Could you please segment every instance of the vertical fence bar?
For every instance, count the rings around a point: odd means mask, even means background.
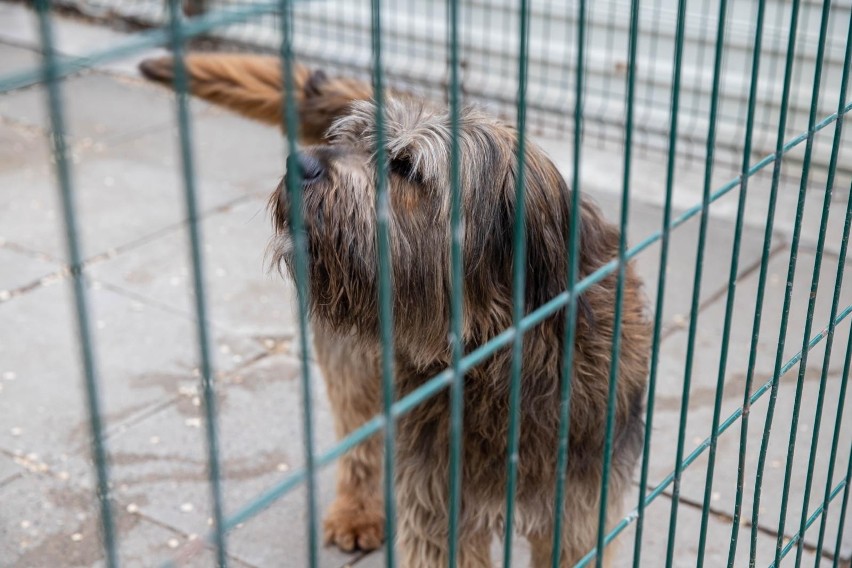
[[[844,228],[832,302],[819,388],[812,437],[799,531],[800,538],[797,544],[795,567],[801,566],[807,519],[807,509],[810,499],[824,400],[835,330],[834,320],[838,311],[847,251],[849,223],[849,204],[847,204],[847,221]],[[838,114],[829,164],[817,248],[817,257],[813,274],[811,304],[815,301],[821,263],[837,165],[841,147],[844,118],[843,110],[845,103],[852,51],[852,17],[851,15],[838,103]],[[824,2],[821,26],[821,35],[825,35],[830,7],[830,0]],[[799,380],[803,381],[807,359],[803,358],[799,373]],[[842,415],[843,398],[838,400],[838,415]],[[816,100],[813,100],[811,111],[815,118]],[[821,53],[815,74],[820,75]],[[788,458],[788,475],[790,472],[792,454]],[[824,504],[823,520],[826,514],[828,503]],[[795,433],[791,433],[791,444],[795,439]],[[831,487],[831,476],[827,481],[827,487]],[[835,456],[831,454],[830,461],[834,460]],[[786,490],[783,496],[786,500],[787,494]],[[809,303],[809,316],[812,311]],[[819,46],[823,47],[824,41]]]
[[[204,283],[204,270],[202,252],[202,237],[196,186],[195,182],[187,91],[188,81],[184,62],[182,24],[179,0],[169,0],[169,24],[170,42],[174,57],[175,78],[174,83],[176,98],[185,204],[188,220],[188,230],[190,242],[198,343],[200,362],[202,397],[204,405],[206,438],[208,454],[208,477],[210,485],[215,537],[216,564],[221,567],[227,566],[226,549],[226,539],[223,523],[216,401],[212,355],[210,347],[209,324]]]
[[[849,499],[850,487],[850,483],[852,483],[852,448],[850,448],[850,454],[846,473],[844,490],[838,526],[835,548],[835,552],[833,560],[833,568],[838,568],[840,556],[837,552],[841,549],[844,532],[844,527]]]
[[[751,76],[746,122],[746,127],[740,178],[741,187],[738,205],[734,244],[728,290],[719,372],[722,379],[725,372],[732,319],[742,231],[745,209],[745,203],[750,179],[749,170],[751,157],[758,90],[758,82],[760,67],[763,30],[766,8],[766,0],[760,0],[758,4],[754,39]],[[745,382],[737,474],[735,504],[732,519],[732,530],[727,563],[728,568],[733,568],[739,534],[739,530],[744,482],[751,391],[754,374],[752,365]],[[709,502],[705,496],[703,515],[708,515]],[[701,533],[701,539],[706,538],[706,526]]]
[[[577,44],[573,145],[573,172],[571,202],[570,232],[567,251],[569,251],[567,287],[570,292],[570,297],[566,312],[565,336],[563,347],[563,362],[560,397],[560,427],[558,443],[553,540],[551,558],[552,568],[559,568],[562,542],[564,497],[568,459],[570,428],[570,410],[573,374],[574,345],[576,332],[577,298],[576,286],[579,262],[579,233],[581,194],[580,190],[583,117],[583,102],[587,0],[579,0],[577,22],[578,27]]]
[[[451,187],[451,262],[452,278],[451,291],[450,336],[452,348],[451,421],[449,489],[449,541],[448,568],[454,568],[457,562],[458,528],[461,505],[463,412],[464,396],[464,374],[460,367],[463,355],[462,334],[463,300],[464,290],[462,276],[463,264],[462,247],[460,161],[459,137],[460,133],[459,20],[459,1],[448,0],[450,44],[450,89],[451,147],[450,181]]]
[[[808,131],[793,234],[791,242],[783,311],[772,385],[758,465],[755,504],[753,511],[753,541],[759,515],[759,507],[757,502],[759,498],[775,407],[786,338],[786,334],[797,262],[798,249],[805,203],[808,176],[812,152],[823,57],[827,24],[827,10],[830,0],[825,0],[823,7],[823,17],[821,26],[808,126]],[[794,452],[802,393],[809,352],[806,348],[802,353],[799,369],[793,409],[784,485],[783,489],[774,564],[779,567],[783,545],[787,506],[792,470],[792,456]],[[805,325],[803,346],[806,347],[810,336],[817,293],[822,255],[820,247],[824,244],[824,236],[828,210],[824,210],[821,222],[818,250],[816,256]]]
[[[316,568],[319,562],[317,526],[316,477],[315,471],[311,376],[309,361],[310,346],[308,337],[309,287],[307,264],[307,248],[304,227],[302,181],[303,172],[298,169],[297,149],[299,118],[294,94],[295,88],[293,77],[293,23],[292,0],[280,0],[282,41],[279,55],[281,60],[284,95],[282,114],[288,149],[286,175],[286,188],[290,205],[290,231],[293,244],[294,278],[296,287],[299,328],[301,383],[303,407],[303,437],[307,495],[308,555],[311,568]]]
[[[725,25],[727,9],[727,0],[721,0],[719,7],[709,121],[706,149],[706,156],[699,231],[688,335],[683,388],[672,493],[669,531],[668,536],[666,566],[671,567],[673,563],[676,537],[677,517],[682,470],[682,464],[695,351],[695,341],[697,332],[707,228],[709,218],[710,190],[714,160],[716,133],[716,122],[719,104]],[[721,397],[724,385],[724,370],[718,378],[709,456],[707,483],[712,483],[713,468],[716,448],[717,431],[721,410]],[[707,513],[706,509],[702,514],[697,567],[703,566]],[[709,494],[705,494],[705,500],[709,498]],[[735,272],[732,281],[736,278]]]
[[[772,235],[783,156],[783,151],[793,70],[800,0],[793,0],[781,100],[770,193],[760,271],[758,282],[757,305],[754,318],[747,375],[747,381],[751,380],[755,370],[764,296],[771,246]],[[760,497],[763,467],[766,457],[766,449],[762,441],[755,484],[755,490],[752,511],[749,558],[749,568],[755,568]],[[779,353],[783,353],[783,348],[789,312],[789,293],[785,298],[785,305],[782,315],[782,322],[779,338]],[[771,424],[770,416],[774,409],[773,402],[777,396],[778,376],[776,372],[770,390],[770,402],[767,417],[767,425]],[[764,441],[768,444],[768,431],[764,430]]]
[[[526,271],[525,190],[526,100],[529,7],[528,0],[520,0],[520,48],[518,73],[517,118],[518,141],[517,156],[517,183],[516,188],[513,245],[513,328],[516,333],[513,342],[512,353],[507,461],[506,513],[504,531],[504,553],[503,564],[505,568],[511,568],[513,526],[520,427],[520,387],[523,359],[523,333],[519,325],[524,316],[525,306],[525,281]]]
[[[599,508],[598,530],[595,561],[597,568],[603,568],[606,527],[609,477],[611,466],[615,410],[617,395],[617,383],[620,369],[621,319],[623,304],[624,281],[626,274],[626,243],[629,218],[631,165],[634,124],[634,111],[636,63],[639,28],[639,0],[632,0],[631,7],[628,59],[624,152],[624,158],[620,220],[620,232],[617,263],[617,279],[607,403],[607,409]]]
[[[374,99],[376,107],[376,201],[379,285],[380,335],[382,346],[381,360],[382,374],[383,408],[385,427],[384,491],[386,522],[386,567],[391,568],[395,566],[394,543],[395,539],[394,461],[395,457],[395,424],[392,414],[392,407],[394,400],[394,345],[391,278],[391,262],[389,237],[390,207],[387,183],[388,176],[385,143],[385,133],[381,27],[381,0],[371,0],[371,31]]]
[[[665,198],[661,231],[661,243],[652,348],[649,377],[645,424],[645,435],[639,487],[639,501],[637,509],[637,522],[634,545],[633,568],[640,568],[642,541],[646,501],[645,497],[648,480],[657,376],[659,371],[660,345],[662,337],[666,283],[670,239],[673,189],[677,158],[676,153],[678,137],[678,123],[680,106],[681,80],[686,14],[686,0],[679,0],[675,38],[674,67],[673,71],[669,141],[666,178]]]
[[[818,552],[823,550],[829,505],[831,501],[831,486],[833,478],[840,438],[842,434],[841,429],[845,404],[845,400],[852,358],[852,331],[850,331],[847,343],[846,353],[838,398],[838,405],[835,420],[835,424],[826,476],[826,486],[823,501],[823,514],[821,518],[816,549]],[[842,278],[845,267],[850,228],[852,224],[852,200],[848,200],[847,205],[837,273],[838,280]],[[829,341],[832,341],[836,324],[831,320],[830,325],[823,370],[821,378],[821,395],[827,378],[827,371],[829,366],[830,348]],[[822,555],[817,553],[814,567],[819,568]],[[806,485],[810,486],[811,482],[812,468],[810,468]],[[838,285],[835,291],[835,300],[839,297],[840,286]],[[837,557],[839,549],[835,549],[834,557]],[[811,463],[815,460],[812,454]],[[812,448],[816,446],[816,443],[812,443]]]
[[[57,62],[50,13],[50,0],[35,0],[43,57],[44,80],[47,84],[47,102],[51,126],[50,138],[61,200],[70,273],[75,302],[76,323],[81,362],[83,366],[86,401],[89,418],[92,458],[95,464],[97,486],[96,490],[100,511],[100,521],[106,564],[110,568],[116,568],[118,563],[114,521],[110,501],[109,472],[100,406],[99,383],[94,344],[89,319],[88,297],[83,272],[83,254],[79,236],[75,202],[73,194],[71,169],[67,154],[65,123]]]

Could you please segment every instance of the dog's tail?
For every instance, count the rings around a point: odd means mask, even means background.
[[[270,56],[215,53],[196,53],[185,56],[189,92],[201,98],[230,109],[244,116],[272,125],[283,125],[282,114],[284,92],[280,59]],[[343,78],[329,79],[322,70],[313,71],[304,65],[296,63],[292,66],[294,98],[299,111],[302,141],[319,142],[335,118],[344,114],[353,100],[372,98],[372,89],[367,82]],[[140,65],[140,71],[149,79],[168,84],[174,81],[175,74],[173,57],[167,56],[144,60]]]

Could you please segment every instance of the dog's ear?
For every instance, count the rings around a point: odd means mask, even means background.
[[[471,338],[482,339],[511,325],[514,251],[513,247],[518,176],[516,137],[512,131],[506,130],[510,135],[501,140],[500,135],[488,137],[481,168],[474,168],[479,178],[468,180],[466,200],[465,263],[466,308],[470,311],[467,320],[470,324],[486,328],[468,330]],[[547,155],[531,142],[526,146],[524,175],[525,199],[526,268],[525,308],[528,313],[564,292],[567,286],[572,195],[564,179]],[[596,259],[605,257],[612,249],[612,236],[594,207],[584,203],[579,216],[579,278],[589,274],[605,262],[597,263]],[[588,302],[581,295],[578,299],[579,320],[594,325]]]
[[[349,113],[353,102],[361,100],[371,100],[373,93],[372,86],[367,82],[347,77],[329,78],[322,70],[317,70],[310,75],[304,85],[299,107],[301,127],[301,136],[305,143],[326,143],[325,136],[329,128],[335,120]]]

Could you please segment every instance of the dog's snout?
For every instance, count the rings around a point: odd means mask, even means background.
[[[303,153],[298,153],[297,161],[302,177],[304,184],[318,180],[324,174],[324,168],[321,162],[316,158],[311,155]]]

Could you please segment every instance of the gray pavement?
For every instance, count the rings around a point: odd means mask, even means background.
[[[171,558],[186,566],[212,565],[212,555],[198,541],[209,527],[210,506],[187,234],[172,96],[134,76],[132,59],[75,75],[64,83],[74,182],[81,230],[122,565],[154,567]],[[86,414],[59,205],[48,147],[44,89],[38,86],[0,95],[0,567],[102,566]],[[194,100],[191,109],[217,385],[225,509],[230,514],[303,464],[300,386],[292,285],[264,268],[264,253],[270,229],[264,202],[283,171],[284,146],[280,134]],[[649,475],[652,486],[674,469],[699,221],[696,216],[673,233],[664,309],[665,337],[661,347]],[[711,206],[685,440],[687,454],[711,434],[737,195],[733,191]],[[769,186],[766,178],[756,178],[749,193],[721,414],[723,421],[742,404]],[[301,486],[228,535],[231,564],[238,567],[303,566],[307,563],[305,490]],[[797,181],[781,186],[753,388],[771,379],[780,329]],[[757,566],[769,566],[775,544],[798,366],[781,378],[768,453],[757,542]],[[846,405],[832,487],[838,483],[848,463],[852,430],[849,395],[840,401],[838,393],[850,328],[847,321],[838,326],[827,376],[809,512],[821,503],[838,405]],[[707,566],[723,566],[728,553],[741,422],[736,422],[719,438],[708,525]],[[811,351],[804,377],[784,539],[798,532],[824,354],[824,341]],[[822,192],[809,192],[783,356],[785,362],[801,350]],[[675,566],[695,566],[707,463],[705,452],[684,473],[679,500]],[[659,158],[638,158],[628,237],[635,244],[660,228],[664,168]],[[24,69],[39,61],[31,17],[22,6],[0,3],[0,75]],[[589,147],[584,158],[583,187],[613,220],[619,216],[620,173],[611,148]],[[811,337],[825,328],[829,317],[845,201],[833,202]],[[642,544],[642,566],[663,566],[672,500],[670,487],[648,507]],[[60,52],[76,55],[122,37],[119,33],[60,17],[57,21]],[[829,508],[824,550],[815,551],[820,520],[806,532],[806,563],[838,554],[847,567],[852,551],[850,522],[836,552],[839,499]],[[743,518],[750,520],[756,464],[768,399],[765,395],[751,409]],[[334,444],[331,416],[317,369],[312,367],[317,451]],[[700,202],[702,170],[679,168],[675,195],[676,214]],[[348,555],[324,547],[320,566],[382,567],[384,554]],[[638,254],[636,262],[653,302],[659,270],[659,243]],[[546,139],[541,143],[569,176],[570,143]],[[334,497],[334,466],[319,474],[321,508]],[[631,566],[635,524],[622,537],[616,566]],[[750,526],[743,522],[736,566],[746,566]],[[852,302],[849,279],[841,290],[841,309]],[[728,172],[716,172],[714,189],[733,176]],[[520,541],[515,552],[521,562],[528,553]]]

